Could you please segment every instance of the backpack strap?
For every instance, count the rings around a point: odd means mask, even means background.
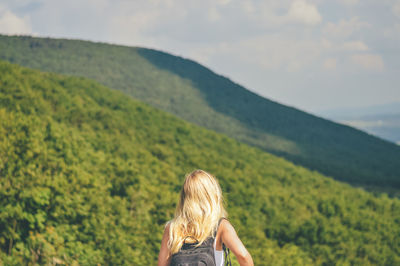
[[[223,242],[222,244],[225,258],[225,265],[227,266],[229,266],[233,265],[231,263],[230,252],[229,248],[227,248],[224,244]]]

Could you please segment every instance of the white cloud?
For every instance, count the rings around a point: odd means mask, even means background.
[[[334,52],[353,51],[351,52],[358,51],[365,51],[369,50],[369,48],[364,42],[360,41],[344,41],[340,40],[336,41],[332,41],[325,38],[322,38],[321,42],[321,46],[325,51],[326,52]]]
[[[32,29],[30,24],[30,20],[29,16],[19,17],[15,14],[9,10],[5,9],[4,7],[0,6],[0,33],[7,34],[30,34],[32,33]]]
[[[230,19],[239,17],[244,20],[243,22],[256,28],[271,29],[282,26],[295,24],[297,26],[314,26],[322,22],[322,16],[319,12],[317,6],[304,0],[298,0],[264,1],[244,0],[242,1],[237,1],[238,4],[234,7],[241,11],[235,13]]]
[[[323,66],[324,68],[328,70],[335,70],[337,65],[337,61],[336,58],[328,58],[324,61]]]
[[[400,97],[400,92],[396,86],[399,82],[398,65],[399,59],[400,21],[394,14],[400,15],[400,0],[369,1],[351,0],[326,1],[322,0],[282,0],[278,1],[240,0],[208,0],[196,1],[174,0],[75,0],[65,1],[43,0],[0,0],[4,8],[0,10],[0,31],[29,33],[32,29],[30,25],[43,36],[78,38],[122,44],[154,48],[199,61],[222,75],[226,75],[263,95],[304,106],[311,104],[320,105],[326,97],[325,103],[333,106],[344,99],[329,93],[332,91],[342,91],[343,95],[357,87],[360,82],[364,82],[364,88],[373,91],[376,87],[377,77],[381,77],[386,91],[391,89],[396,97]],[[320,94],[313,104],[307,93]],[[349,103],[358,97],[352,97],[346,98]],[[359,71],[359,75],[352,75],[354,70]],[[311,72],[315,77],[307,80]],[[378,71],[373,76],[369,71]],[[33,1],[41,4],[32,5]],[[370,101],[376,100],[370,97]],[[298,91],[297,95],[292,93]]]
[[[334,46],[334,44],[329,40],[325,38],[322,38],[321,40],[321,44],[322,48],[324,48],[326,50],[332,49]]]
[[[350,37],[353,33],[360,30],[365,27],[369,27],[370,25],[369,23],[362,21],[360,21],[358,17],[354,17],[348,20],[342,19],[337,23],[328,22],[324,27],[323,29],[323,33],[328,37],[333,38],[338,38],[342,39]]]
[[[384,68],[384,64],[383,60],[381,56],[376,54],[356,54],[351,56],[351,61],[355,64],[364,68],[365,69],[369,70],[382,71]]]
[[[365,43],[361,41],[349,41],[351,42],[346,42],[342,44],[340,48],[343,50],[348,51],[365,51],[369,50],[368,46]]]
[[[251,15],[255,12],[255,8],[253,2],[251,1],[240,1],[241,7],[241,9],[245,11],[246,14]]]
[[[400,23],[396,23],[391,27],[384,30],[384,35],[386,38],[395,39],[400,39]]]
[[[318,24],[322,21],[322,17],[318,11],[317,7],[302,0],[297,0],[293,2],[292,2],[287,15],[288,19],[292,21],[297,22],[303,23],[309,25],[314,25]]]
[[[129,14],[117,16],[110,19],[107,26],[109,31],[107,32],[111,39],[116,40],[120,42],[128,44],[133,42],[137,45],[144,46],[151,46],[155,44],[153,38],[145,36],[145,32],[155,26],[157,22],[157,19],[160,15],[156,9],[152,11],[145,12],[129,15]]]
[[[303,66],[304,68],[304,63],[300,61],[293,59],[289,61],[286,67],[287,72],[297,72],[302,69]]]
[[[359,0],[339,0],[339,2],[345,5],[349,6],[353,6],[359,3]]]
[[[259,36],[235,42],[222,42],[211,47],[207,46],[196,49],[195,52],[189,55],[202,62],[208,63],[214,58],[219,57],[226,58],[234,56],[238,62],[242,62],[242,64],[252,66],[255,68],[263,69],[267,71],[272,70],[279,70],[291,72],[297,72],[302,70],[318,59],[322,51],[322,42],[310,40],[284,37],[278,34],[270,35]]]
[[[124,44],[131,45],[149,47],[164,50],[169,48],[163,46],[164,39],[169,36],[171,40],[178,41],[184,41],[184,37],[190,38],[191,32],[185,32],[185,26],[189,25],[191,20],[190,15],[190,10],[179,4],[179,2],[154,0],[138,2],[134,4],[128,1],[109,6],[109,13],[106,25],[106,31],[107,37]]]
[[[394,5],[393,4],[393,8],[392,10],[395,15],[399,17],[400,17],[400,1],[396,1]]]
[[[217,0],[218,4],[221,5],[226,5],[230,3],[232,1],[230,0]]]
[[[213,22],[218,21],[221,17],[219,13],[215,7],[211,7],[210,9],[209,7],[208,13],[208,17],[209,21]]]

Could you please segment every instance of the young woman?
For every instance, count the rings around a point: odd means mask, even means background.
[[[175,217],[167,223],[164,232],[158,259],[158,266],[170,265],[171,258],[180,251],[184,243],[191,243],[195,242],[199,245],[215,236],[215,240],[213,244],[216,264],[218,266],[224,265],[224,253],[222,249],[222,243],[231,250],[236,257],[240,265],[254,265],[251,256],[239,238],[230,222],[226,219],[227,214],[223,206],[223,199],[221,189],[216,179],[210,174],[202,170],[195,170],[186,176],[181,192],[180,197],[175,213]]]

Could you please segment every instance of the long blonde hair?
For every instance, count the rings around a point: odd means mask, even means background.
[[[219,184],[215,177],[208,173],[199,169],[187,174],[180,194],[180,198],[175,212],[175,216],[169,223],[170,225],[168,246],[171,254],[178,252],[182,246],[186,238],[189,237],[196,239],[200,244],[215,233],[217,229],[219,219],[223,217],[227,218],[227,213],[223,205],[223,201],[222,192]]]

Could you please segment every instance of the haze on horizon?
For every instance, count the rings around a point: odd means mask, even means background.
[[[25,34],[37,36],[80,39],[152,48],[194,60],[259,94],[274,101],[316,114],[324,110],[354,107],[355,108],[400,102],[400,13],[400,0],[365,1],[353,0],[323,1],[319,0],[269,1],[241,0],[196,1],[170,0],[133,1],[89,0],[54,1],[48,0],[3,0],[0,4],[0,34]]]

